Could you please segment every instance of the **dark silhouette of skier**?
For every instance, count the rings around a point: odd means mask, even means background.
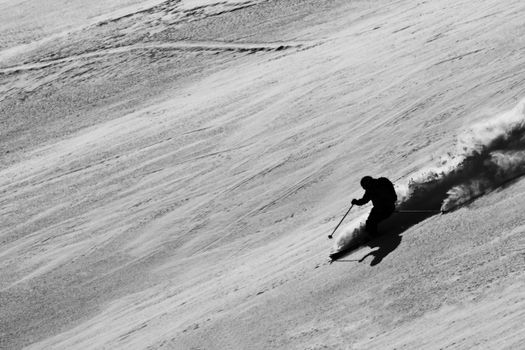
[[[378,223],[391,216],[395,209],[395,203],[397,200],[397,195],[391,181],[385,177],[381,177],[376,179],[370,176],[366,176],[361,179],[360,183],[365,192],[365,193],[361,199],[353,199],[351,203],[360,206],[372,201],[373,207],[367,219],[365,229],[372,236],[378,236]]]

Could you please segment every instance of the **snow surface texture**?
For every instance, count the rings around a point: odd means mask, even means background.
[[[299,0],[219,1],[197,0],[34,1],[0,0],[0,349],[311,349],[525,349],[525,284],[525,182],[520,175],[519,106],[508,114],[525,96],[525,3],[521,0],[439,0],[435,1]],[[398,213],[380,227],[390,233],[330,265],[327,257],[334,241],[326,239],[347,209],[351,199],[363,194],[358,181],[363,175],[387,176],[406,194],[405,209],[439,209],[446,201],[451,210],[444,215]],[[345,222],[362,222],[371,208],[353,208]]]

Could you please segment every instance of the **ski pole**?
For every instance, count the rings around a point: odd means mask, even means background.
[[[330,239],[332,239],[333,235],[338,228],[341,224],[345,218],[349,213],[352,208],[353,208],[354,204],[351,205],[351,206],[343,217],[333,231],[328,237]]]

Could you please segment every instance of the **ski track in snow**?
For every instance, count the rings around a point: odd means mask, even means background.
[[[94,52],[89,52],[57,59],[47,60],[43,62],[30,63],[14,66],[0,68],[0,74],[14,73],[22,71],[33,70],[44,68],[63,63],[67,63],[88,58],[98,57],[103,57],[109,55],[125,53],[130,51],[155,50],[171,50],[196,51],[229,52],[227,51],[254,53],[287,50],[292,48],[299,49],[303,47],[304,43],[291,43],[287,42],[279,43],[246,43],[224,42],[177,42],[173,43],[147,43],[130,45],[122,47],[117,47],[104,49],[100,49]]]

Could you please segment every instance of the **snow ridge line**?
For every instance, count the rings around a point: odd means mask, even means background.
[[[125,46],[105,48],[90,52],[55,59],[0,68],[0,74],[5,74],[23,71],[35,70],[63,63],[71,62],[82,59],[123,53],[141,50],[157,50],[190,51],[235,52],[245,52],[249,53],[264,52],[273,52],[303,47],[303,43],[286,43],[282,42],[268,43],[252,43],[218,42],[209,41],[203,42],[199,42],[181,41],[183,42],[161,43],[150,43],[134,44]]]

